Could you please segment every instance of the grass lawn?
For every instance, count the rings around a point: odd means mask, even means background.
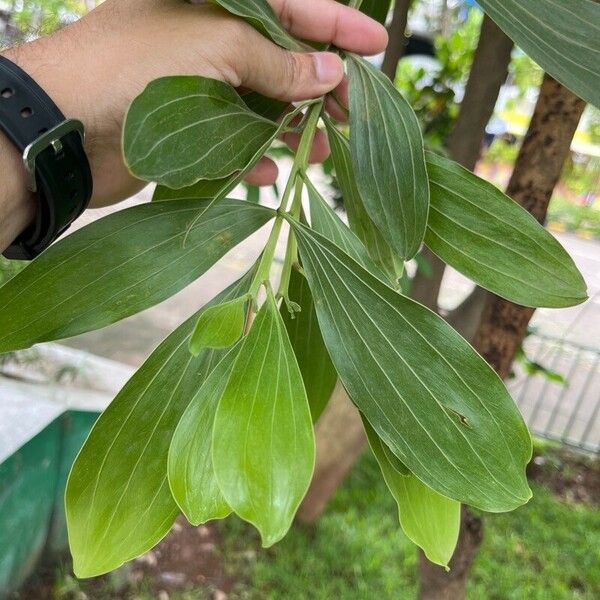
[[[415,548],[399,530],[394,502],[384,486],[374,459],[369,455],[362,459],[314,529],[296,528],[279,544],[268,550],[261,550],[255,533],[238,520],[230,519],[219,525],[225,544],[222,553],[234,576],[243,579],[231,597],[266,599],[394,599],[414,598],[417,589]],[[509,514],[485,516],[485,540],[471,576],[468,591],[468,599],[503,600],[515,599],[542,600],[584,598],[600,598],[600,511],[594,506],[561,501],[539,484],[533,484],[534,497],[526,507]]]
[[[16,596],[19,600],[310,600],[411,600],[417,593],[416,565],[418,552],[400,531],[394,502],[385,487],[373,456],[366,454],[340,489],[315,527],[294,527],[284,540],[269,550],[261,549],[258,535],[251,527],[232,517],[205,530],[214,542],[214,548],[207,555],[197,534],[202,530],[179,528],[191,536],[183,555],[165,549],[149,574],[134,565],[111,576],[80,582],[69,575],[70,562],[51,569],[41,582],[34,579],[23,593]],[[485,516],[484,543],[469,579],[468,600],[524,600],[600,599],[600,513],[598,509],[600,464],[597,460],[586,467],[576,462],[563,462],[550,449],[536,479],[547,481],[565,497],[585,496],[595,500],[595,504],[570,501],[561,498],[539,483],[532,483],[534,497],[526,506],[512,513]],[[165,591],[165,578],[182,568],[185,561],[196,582],[186,591]],[[171,549],[183,540],[175,535]],[[569,485],[556,486],[557,479]],[[211,564],[212,571],[203,570]]]

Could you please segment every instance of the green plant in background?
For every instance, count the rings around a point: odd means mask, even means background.
[[[73,18],[85,14],[89,9],[89,5],[95,5],[95,1],[86,3],[82,0],[29,0],[21,3],[16,3],[11,16],[11,22],[23,35],[45,35],[53,32],[66,22],[70,22]]]
[[[418,66],[411,61],[404,60],[400,62],[395,83],[415,111],[422,126],[426,142],[433,147],[444,147],[458,115],[460,99],[456,97],[457,90],[465,85],[478,39],[482,18],[481,12],[477,10],[470,10],[466,21],[448,36],[437,36],[435,40],[435,52],[438,66],[432,70],[428,67]]]
[[[74,464],[66,491],[67,519],[76,575],[85,577],[107,572],[150,549],[168,532],[180,511],[194,524],[235,514],[256,526],[266,547],[284,537],[311,479],[314,462],[313,426],[339,377],[361,413],[383,476],[398,505],[401,527],[432,561],[446,566],[457,540],[461,502],[493,513],[516,509],[531,497],[524,470],[531,456],[531,439],[520,414],[500,379],[475,350],[438,316],[402,294],[397,287],[405,265],[425,243],[446,262],[496,294],[528,306],[565,307],[586,299],[585,283],[565,250],[523,209],[491,185],[443,157],[425,152],[418,121],[409,103],[378,70],[359,56],[345,54],[350,75],[350,139],[346,138],[323,113],[324,98],[304,102],[276,123],[285,106],[253,94],[241,95],[222,82],[192,75],[154,80],[130,107],[124,127],[124,157],[134,175],[159,184],[152,203],[120,211],[83,228],[56,244],[1,289],[0,351],[13,350],[106,326],[168,298],[207,271],[224,254],[267,223],[273,223],[261,255],[249,272],[174,331],[150,356],[99,419]],[[301,142],[277,210],[226,196],[302,111]],[[336,216],[307,176],[308,156],[317,128],[323,120],[330,139],[336,175],[348,207],[350,228]],[[214,0],[286,48],[302,45],[282,28],[265,1]],[[574,12],[559,11],[545,40],[571,60],[581,60],[588,31],[566,44],[560,28],[585,10],[598,20],[600,6],[585,0],[574,0]],[[507,31],[519,33],[523,21],[536,33],[549,26],[534,14],[548,14],[554,0],[541,0],[547,6],[525,18],[515,5],[508,17]],[[275,250],[285,223],[290,229],[280,281],[272,277]],[[600,81],[597,63],[568,81],[585,92]],[[506,1],[487,0],[484,5],[499,11]],[[534,57],[543,64],[547,53],[534,47]],[[559,77],[564,68],[546,61]],[[303,193],[310,199],[304,214]]]

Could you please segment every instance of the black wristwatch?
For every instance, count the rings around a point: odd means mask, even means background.
[[[89,162],[84,149],[84,127],[80,121],[66,118],[51,99],[34,80],[19,67],[4,57],[0,56],[0,128],[23,155],[23,161],[27,174],[31,191],[35,193],[37,205],[36,218],[3,254],[10,259],[30,260],[39,254],[70,227],[72,223],[88,205],[92,195],[92,179]]]

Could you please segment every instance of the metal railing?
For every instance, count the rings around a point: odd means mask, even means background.
[[[525,343],[525,351],[530,359],[565,377],[566,383],[556,382],[540,374],[528,375],[519,366],[515,368],[516,376],[507,384],[533,434],[588,452],[600,453],[600,350],[566,341],[535,334],[528,337]]]

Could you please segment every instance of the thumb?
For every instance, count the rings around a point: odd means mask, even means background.
[[[241,85],[267,96],[289,102],[311,99],[325,94],[333,90],[342,80],[344,76],[343,62],[339,56],[330,52],[298,53],[285,50],[264,39],[253,47],[251,52],[247,53],[241,75]]]

